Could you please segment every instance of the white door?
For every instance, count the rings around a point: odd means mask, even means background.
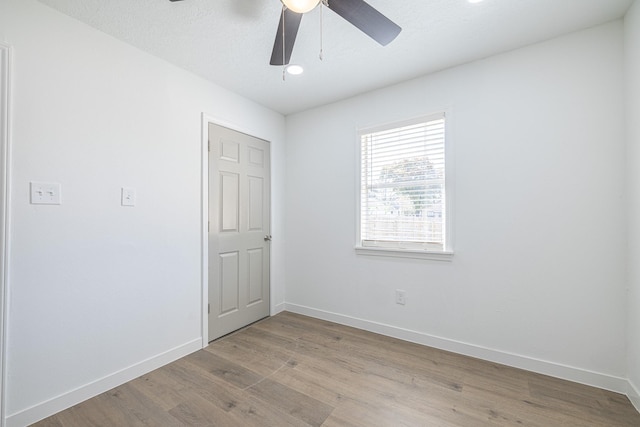
[[[269,281],[270,247],[270,153],[268,142],[210,123],[209,128],[209,312],[208,328],[209,342],[269,315],[270,311],[270,285]]]

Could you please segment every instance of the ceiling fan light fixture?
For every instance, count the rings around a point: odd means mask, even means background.
[[[298,13],[305,13],[310,11],[316,7],[319,4],[320,0],[282,0],[282,3],[289,9],[293,12]]]

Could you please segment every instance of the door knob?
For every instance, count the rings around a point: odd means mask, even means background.
[[[265,235],[264,240],[265,241],[270,241],[272,240],[272,236],[270,235]]]

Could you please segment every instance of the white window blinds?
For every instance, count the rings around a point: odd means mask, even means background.
[[[361,153],[360,238],[362,246],[445,251],[446,216],[445,189],[445,117],[443,113],[392,127],[361,132]]]

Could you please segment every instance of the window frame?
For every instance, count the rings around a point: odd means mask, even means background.
[[[356,202],[356,220],[355,253],[361,255],[406,258],[446,261],[452,261],[454,253],[453,248],[454,236],[453,232],[454,214],[453,206],[454,194],[453,182],[454,172],[453,157],[452,116],[450,108],[443,108],[431,113],[423,114],[406,119],[375,125],[356,128],[356,174],[355,178]],[[444,116],[444,129],[445,141],[444,145],[445,161],[445,207],[446,213],[445,226],[445,240],[443,244],[443,251],[435,250],[401,247],[401,241],[397,247],[363,245],[361,238],[361,224],[362,146],[361,139],[362,135],[401,127],[431,120]]]

